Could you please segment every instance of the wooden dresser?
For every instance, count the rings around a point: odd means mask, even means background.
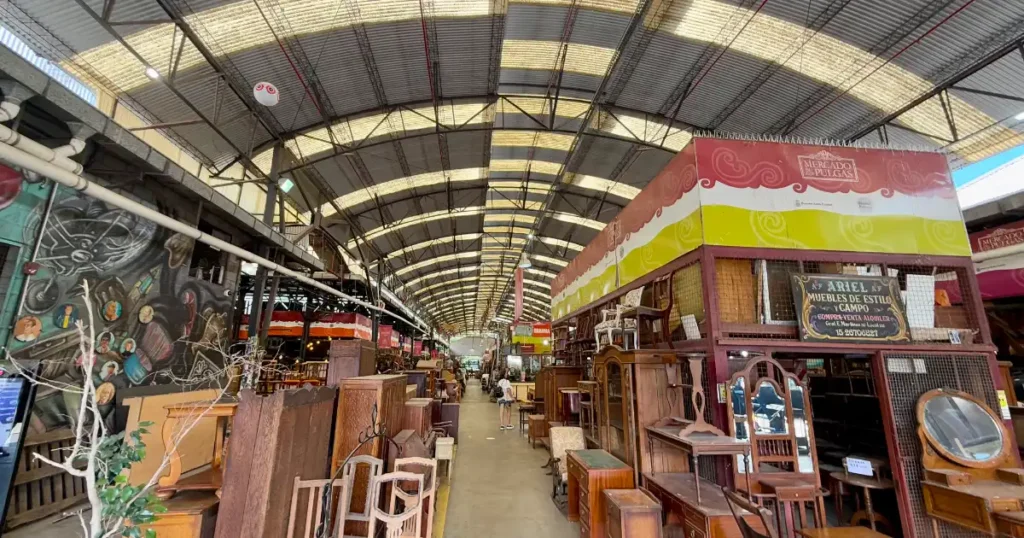
[[[633,469],[604,450],[567,451],[568,493],[569,521],[579,521],[581,530],[580,534],[581,538],[605,538],[606,534],[605,530],[606,510],[602,493],[605,489],[630,489],[634,487],[634,474]]]
[[[669,527],[681,528],[686,538],[741,538],[741,533],[720,487],[706,480],[699,481],[700,491],[700,502],[697,501],[697,481],[692,473],[644,473],[643,478],[645,487],[659,500],[664,509]],[[759,516],[745,511],[743,518],[753,528],[759,532],[766,534]]]
[[[607,489],[602,493],[605,498],[607,538],[662,538],[662,523],[661,508],[657,501],[638,489]]]

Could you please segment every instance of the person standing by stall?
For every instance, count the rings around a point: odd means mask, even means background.
[[[512,395],[511,383],[507,378],[507,374],[501,376],[501,380],[497,384],[501,391],[501,395],[498,399],[499,411],[500,429],[504,430],[513,428],[511,423],[512,405],[514,399]]]

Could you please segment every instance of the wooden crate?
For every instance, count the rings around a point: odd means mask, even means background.
[[[57,462],[63,462],[68,454],[67,449],[73,445],[74,435],[73,430],[65,428],[30,436],[25,440],[21,456],[17,464],[17,470],[9,502],[8,516],[6,526],[10,529],[66,511],[87,500],[87,496],[84,479],[74,477],[61,470],[40,462],[32,455],[38,453]]]

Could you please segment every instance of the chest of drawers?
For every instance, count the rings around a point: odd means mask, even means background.
[[[606,524],[607,538],[662,538],[661,507],[657,502],[639,489],[607,489],[603,493],[606,510]]]
[[[600,450],[567,451],[566,458],[568,478],[568,500],[569,520],[579,522],[581,530],[580,534],[581,538],[605,538],[606,534],[605,530],[606,510],[602,492],[607,489],[630,489],[634,488],[633,469],[607,452]]]

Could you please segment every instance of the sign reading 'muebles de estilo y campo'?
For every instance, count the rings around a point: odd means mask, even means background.
[[[792,274],[792,286],[800,332],[800,339],[804,341],[833,342],[869,342],[910,343],[910,338],[907,319],[897,278],[877,276]]]

